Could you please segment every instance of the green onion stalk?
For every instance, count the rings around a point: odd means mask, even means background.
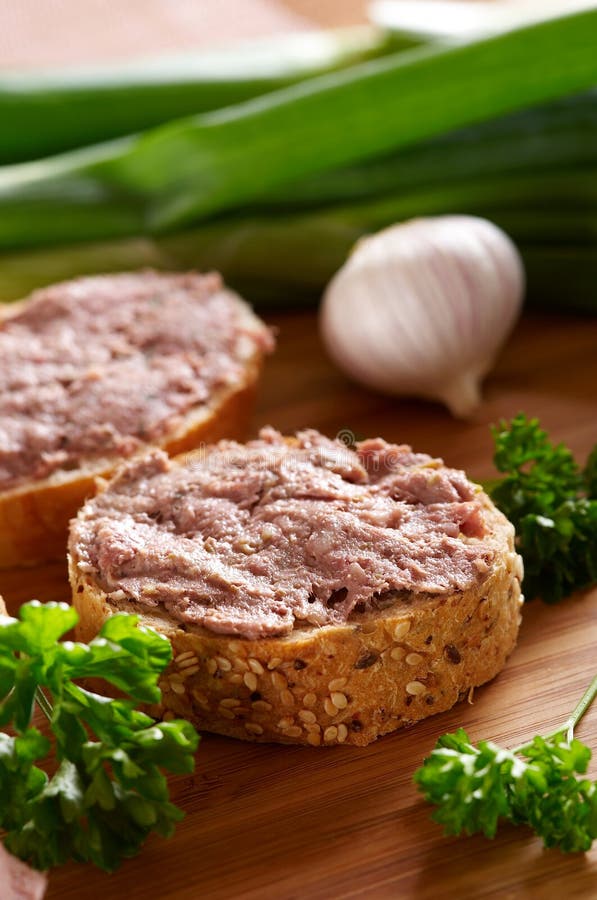
[[[429,46],[395,54],[312,79],[231,107],[180,120],[137,135],[42,160],[0,168],[0,250],[73,242],[165,233],[261,202],[270,193],[296,181],[403,150],[444,134],[591,88],[597,81],[597,57],[594,51],[597,32],[597,10],[549,21],[462,46],[448,48]]]
[[[389,34],[368,25],[327,31],[315,31],[250,41],[234,46],[129,62],[33,71],[3,71],[0,75],[0,165],[43,157],[155,127],[171,120],[239,103],[256,96],[278,90],[303,80],[416,45],[414,40]]]
[[[0,298],[15,299],[35,287],[80,274],[150,267],[161,269],[218,269],[230,284],[259,306],[282,307],[316,304],[324,288],[360,237],[412,216],[465,212],[490,218],[511,235],[520,248],[527,268],[529,302],[537,307],[594,313],[597,307],[594,287],[597,270],[595,243],[597,236],[597,204],[585,210],[581,201],[597,181],[597,171],[588,170],[575,176],[543,173],[530,177],[510,176],[450,185],[446,188],[387,197],[380,200],[291,213],[277,212],[227,217],[172,234],[16,252],[0,256]],[[569,206],[556,213],[542,201],[546,197],[568,197]]]
[[[597,10],[535,25],[459,47],[422,46],[354,66],[227,108],[173,122],[148,132],[34,162],[0,168],[0,299],[13,299],[40,285],[79,274],[142,267],[220,269],[228,281],[258,304],[280,306],[316,303],[324,287],[360,236],[414,216],[465,213],[488,217],[506,230],[519,245],[527,267],[530,302],[542,307],[596,312],[597,150],[597,71]]]

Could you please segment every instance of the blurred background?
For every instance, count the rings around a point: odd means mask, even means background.
[[[350,25],[366,21],[366,0],[129,0],[124,4],[114,0],[18,0],[3,0],[0,4],[0,66],[12,67],[91,62],[191,49],[241,38],[261,37],[285,30],[300,30],[317,26]]]
[[[22,0],[18,3],[1,0],[0,17],[0,299],[12,300],[41,285],[88,272],[138,268],[218,268],[231,284],[261,306],[316,305],[326,284],[360,237],[412,217],[464,213],[489,218],[510,235],[522,252],[528,279],[527,302],[543,309],[595,312],[597,214],[593,173],[597,148],[596,63],[597,11],[589,0],[227,0]]]

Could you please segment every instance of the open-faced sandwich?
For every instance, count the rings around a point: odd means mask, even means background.
[[[520,620],[522,563],[513,546],[513,528],[480,488],[439,460],[375,438],[351,448],[309,430],[287,439],[272,429],[264,429],[258,439],[243,445],[228,441],[173,460],[156,449],[124,465],[109,484],[84,505],[71,527],[69,551],[73,599],[80,616],[79,637],[90,640],[106,618],[119,611],[139,613],[142,622],[166,634],[173,646],[173,661],[163,677],[163,715],[188,717],[200,728],[244,739],[325,745],[345,742],[363,746],[385,733],[451,707],[470,690],[497,675],[515,644]]]
[[[149,444],[177,453],[223,437],[243,437],[264,353],[272,349],[271,333],[238,296],[224,287],[218,274],[166,274],[143,272],[83,278],[37,291],[26,301],[6,306],[0,314],[0,567],[36,562],[65,554],[68,520],[94,488],[96,477],[109,475],[120,462]]]

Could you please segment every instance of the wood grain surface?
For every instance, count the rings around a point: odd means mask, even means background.
[[[171,780],[174,799],[188,813],[172,840],[151,839],[141,854],[112,875],[74,864],[52,873],[48,900],[133,900],[151,898],[227,900],[326,900],[330,898],[534,898],[593,898],[597,896],[597,848],[587,855],[568,855],[546,850],[525,828],[504,827],[494,842],[479,838],[444,838],[412,785],[411,776],[440,734],[463,725],[475,740],[486,736],[514,745],[538,732],[548,732],[566,717],[597,666],[597,591],[591,591],[551,608],[536,602],[525,606],[519,646],[502,674],[492,684],[477,690],[472,706],[466,703],[361,750],[345,747],[305,749],[248,744],[206,734],[199,749],[195,775]],[[567,441],[582,458],[597,439],[597,321],[563,317],[524,317],[486,385],[485,402],[476,422],[456,423],[438,406],[429,403],[386,399],[350,384],[328,361],[319,341],[315,315],[301,313],[271,318],[279,333],[279,347],[266,368],[254,429],[268,422],[288,432],[309,424],[332,436],[342,429],[411,443],[480,479],[492,475],[489,423],[523,410],[539,417],[556,439]],[[12,610],[29,597],[69,599],[63,563],[41,569],[0,573],[0,588]],[[597,750],[597,707],[583,721],[578,735]]]
[[[525,607],[519,646],[497,680],[476,692],[473,705],[464,704],[365,748],[299,748],[248,744],[206,734],[198,751],[195,775],[171,780],[173,797],[188,814],[172,840],[151,839],[141,854],[111,876],[74,863],[52,873],[47,900],[163,900],[236,900],[324,900],[353,897],[414,900],[486,898],[542,900],[597,897],[597,852],[567,856],[547,850],[523,828],[505,827],[493,842],[480,838],[444,838],[412,786],[411,777],[440,734],[463,724],[474,739],[489,737],[514,745],[538,732],[551,730],[567,715],[597,666],[597,590],[550,608],[535,602]],[[267,367],[253,430],[268,422],[287,432],[310,425],[332,436],[343,430],[409,442],[480,479],[492,475],[489,423],[523,410],[539,417],[557,440],[565,440],[582,458],[597,439],[597,321],[560,317],[524,317],[486,386],[486,400],[476,422],[456,423],[439,406],[413,401],[392,401],[353,386],[328,362],[318,340],[315,315],[296,313],[271,320],[279,329],[279,349]],[[306,14],[325,25],[358,20],[365,5],[362,0],[286,0],[287,17],[269,0],[155,0],[118,5],[105,0],[24,0],[17,4],[0,1],[0,66],[103,59],[199,46],[206,40],[301,27]],[[12,611],[34,595],[43,600],[69,598],[64,562],[38,569],[0,573],[0,588]],[[597,750],[597,708],[582,723],[578,735]]]

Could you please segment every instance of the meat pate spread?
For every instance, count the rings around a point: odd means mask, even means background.
[[[246,446],[227,441],[187,458],[184,463],[172,462],[162,451],[153,451],[126,464],[105,491],[87,503],[72,526],[70,547],[81,572],[93,573],[101,586],[115,601],[129,599],[147,608],[162,606],[177,622],[198,624],[214,632],[256,638],[289,634],[297,624],[325,625],[346,622],[351,615],[384,605],[400,591],[440,594],[468,589],[485,579],[496,551],[486,536],[485,511],[480,490],[459,471],[444,467],[442,461],[378,439],[367,440],[350,449],[313,431],[303,431],[291,442],[269,427]]]
[[[59,469],[76,468],[83,459],[131,455],[142,443],[154,441],[175,429],[189,411],[208,403],[216,390],[237,383],[243,376],[243,364],[257,349],[271,350],[272,336],[236,295],[224,289],[217,274],[164,274],[145,272],[83,278],[40,290],[16,313],[0,323],[0,490],[9,489],[25,479],[43,479]]]

